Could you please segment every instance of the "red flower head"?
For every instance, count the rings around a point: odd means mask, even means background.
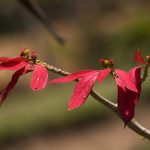
[[[22,49],[19,57],[12,58],[8,57],[0,57],[0,70],[12,70],[16,71],[13,75],[11,80],[8,84],[5,89],[3,89],[0,93],[0,103],[2,103],[5,99],[10,91],[11,90],[13,89],[17,82],[20,76],[32,71],[33,71],[33,73],[31,81],[30,86],[32,89],[33,90],[42,90],[46,86],[48,78],[48,74],[46,68],[41,63],[37,61],[37,57],[36,53],[31,51],[27,49]]]
[[[78,79],[79,81],[75,87],[74,91],[69,103],[69,110],[76,108],[84,104],[93,87],[96,80],[100,83],[111,73],[115,79],[118,89],[118,108],[122,118],[125,122],[126,123],[130,121],[133,118],[134,114],[134,109],[135,105],[138,100],[140,93],[141,86],[141,82],[140,75],[141,67],[136,67],[132,69],[128,72],[118,69],[113,69],[114,61],[111,59],[100,59],[100,62],[105,69],[101,70],[83,70],[79,72],[74,73],[67,76],[52,80],[50,83],[63,83],[71,81]]]

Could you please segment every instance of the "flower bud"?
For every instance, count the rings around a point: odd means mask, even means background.
[[[21,50],[20,55],[21,57],[25,57],[29,56],[30,50],[25,48]]]
[[[37,53],[34,51],[32,51],[31,54],[31,60],[35,61],[37,58]]]
[[[100,59],[100,62],[104,68],[112,68],[114,64],[114,60],[112,59]]]
[[[150,55],[146,56],[147,63],[148,62],[150,62]]]

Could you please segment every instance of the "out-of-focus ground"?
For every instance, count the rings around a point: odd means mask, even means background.
[[[141,1],[129,0],[125,1],[121,0],[101,0],[103,1],[95,0],[91,1],[65,0],[63,2],[60,0],[38,0],[39,4],[53,21],[57,31],[66,40],[66,44],[62,45],[56,42],[53,38],[39,21],[19,4],[14,0],[9,1],[1,0],[0,5],[0,57],[7,56],[14,57],[19,55],[19,49],[26,47],[30,49],[37,50],[38,54],[38,58],[48,63],[68,71],[73,72],[83,69],[102,69],[98,61],[100,57],[110,57],[115,59],[117,68],[121,68],[128,70],[133,66],[137,65],[133,60],[135,50],[141,49],[144,56],[150,54],[150,21],[149,16],[150,2],[145,0]],[[20,79],[17,85],[8,96],[0,110],[0,149],[5,150],[56,150],[60,149],[69,150],[86,150],[91,149],[96,150],[100,149],[115,150],[149,150],[150,146],[149,141],[143,139],[133,132],[128,127],[124,130],[122,121],[108,109],[94,100],[93,98],[89,97],[86,103],[81,108],[71,111],[67,111],[67,105],[75,83],[62,84],[58,85],[49,85],[43,91],[35,92],[31,91],[29,84],[31,79],[32,73],[30,73]],[[147,81],[144,83],[141,97],[136,110],[136,119],[140,121],[145,127],[150,128],[149,112],[149,86],[150,78],[148,77]],[[114,101],[117,97],[116,84],[109,78],[101,85],[96,84],[95,88],[98,92]],[[0,89],[3,89],[9,81],[12,74],[10,71],[1,71],[0,76]],[[49,72],[49,80],[59,76]]]
[[[89,125],[89,124],[71,129],[66,129],[58,132],[30,137],[18,141],[12,142],[7,146],[7,145],[0,147],[4,150],[39,150],[50,150],[48,149],[56,150],[60,149],[65,150],[92,150],[90,149],[97,150],[101,149],[114,150],[142,150],[140,149],[149,150],[150,145],[149,141],[137,135],[127,127],[123,130],[123,125],[121,121],[116,118],[118,117],[112,116],[116,119],[104,121],[103,123],[98,123]],[[149,123],[150,125],[149,115],[145,115],[145,117],[141,114],[138,114],[137,117],[142,123],[144,125],[147,127],[150,127]],[[146,114],[150,113],[149,108],[145,108],[145,110],[140,110],[144,114]]]

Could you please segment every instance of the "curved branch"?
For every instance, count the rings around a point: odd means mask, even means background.
[[[114,103],[102,96],[95,91],[93,89],[90,94],[93,98],[104,105],[115,113],[120,117],[120,115],[118,109],[117,104]],[[150,141],[150,130],[147,129],[141,125],[134,119],[132,119],[127,125],[129,128],[135,132],[143,137],[149,139]],[[43,63],[48,70],[60,75],[65,76],[70,74],[70,73],[57,68],[52,66],[45,63]]]

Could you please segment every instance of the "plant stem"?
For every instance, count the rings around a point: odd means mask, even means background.
[[[143,77],[141,79],[142,83],[145,81],[148,76],[148,74],[149,62],[148,63],[144,68]]]

